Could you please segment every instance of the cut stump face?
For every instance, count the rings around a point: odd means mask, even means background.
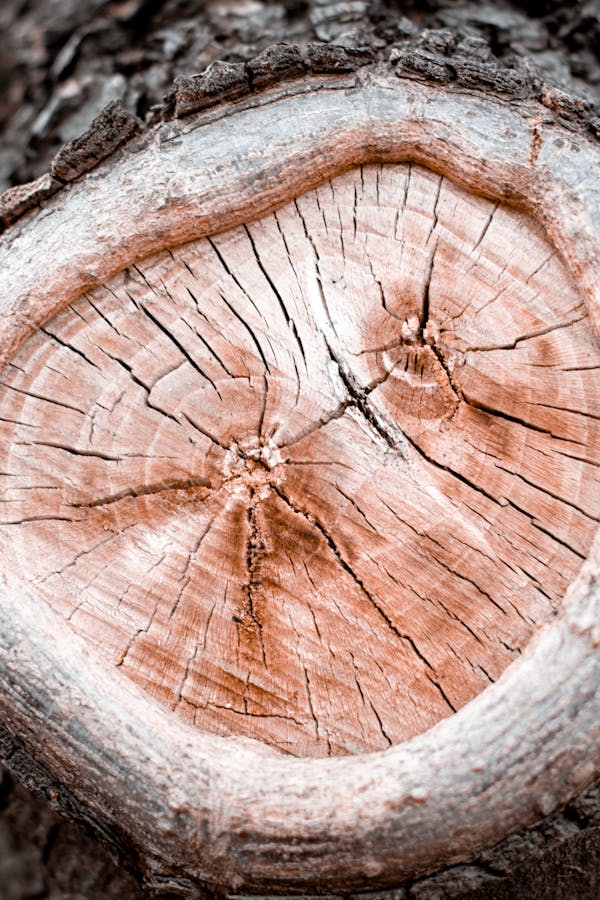
[[[356,167],[252,224],[148,258],[80,298],[30,338],[2,372],[0,389],[2,548],[86,641],[152,695],[204,731],[253,737],[294,755],[338,755],[385,748],[429,729],[495,681],[526,644],[535,626],[551,618],[590,548],[598,517],[600,353],[584,304],[557,252],[529,216],[468,192],[426,169],[406,163]]]

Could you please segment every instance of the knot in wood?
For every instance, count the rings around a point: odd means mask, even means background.
[[[281,477],[281,472],[277,469],[283,462],[280,449],[274,444],[261,444],[257,439],[253,442],[235,443],[229,447],[223,458],[222,470],[227,481],[234,485],[239,484],[254,492],[262,492],[272,484],[277,484]]]
[[[425,328],[415,332],[411,326],[405,330],[406,322],[402,328],[402,342],[385,350],[382,354],[382,363],[388,374],[385,379],[388,383],[381,393],[388,392],[400,425],[406,417],[415,418],[422,424],[434,421],[439,428],[441,420],[450,418],[457,410],[460,398],[452,376],[456,358],[455,354],[446,359],[444,347],[436,346],[437,326],[429,321]]]

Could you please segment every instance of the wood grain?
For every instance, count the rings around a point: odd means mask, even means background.
[[[89,554],[62,573],[67,585],[52,609],[42,579],[62,568],[54,557],[42,572],[40,542],[28,544],[27,571],[15,571],[18,535],[37,527],[16,514],[0,547],[0,709],[7,728],[97,826],[136,845],[148,883],[194,892],[194,883],[240,892],[373,890],[469,857],[562,805],[597,776],[600,720],[599,542],[590,542],[597,490],[586,466],[595,461],[594,330],[599,321],[600,159],[594,140],[557,122],[534,100],[520,104],[404,80],[379,67],[332,81],[309,76],[177,122],[162,122],[10,227],[0,241],[0,354],[5,368],[33,333],[23,371],[4,368],[7,395],[35,370],[50,388],[50,356],[75,378],[80,392],[60,414],[70,418],[78,442],[42,449],[30,434],[17,446],[14,428],[28,429],[25,418],[10,423],[11,454],[33,447],[37,482],[51,516],[65,499],[72,505],[54,530],[95,527],[102,510],[111,524],[100,538],[128,548],[138,561],[151,550],[147,522],[180,545],[177,580],[192,548],[190,523],[201,507],[229,492],[240,522],[236,554],[246,561],[242,609],[233,610],[229,634],[244,634],[259,672],[265,635],[260,597],[273,562],[280,566],[290,534],[299,555],[330,556],[337,583],[348,583],[326,534],[363,585],[347,595],[354,604],[365,589],[381,601],[382,564],[400,583],[401,561],[389,551],[391,525],[415,564],[394,602],[409,584],[423,590],[421,562],[456,585],[478,565],[472,588],[464,584],[460,621],[486,629],[480,654],[497,653],[498,672],[512,654],[495,639],[514,625],[516,659],[465,706],[418,734],[381,752],[354,755],[347,730],[332,751],[343,758],[301,759],[245,737],[214,735],[184,719],[190,708],[170,709],[179,692],[193,698],[193,678],[179,681],[170,701],[149,696],[160,664],[152,648],[154,597],[145,596],[150,573],[122,601],[130,616],[121,647],[134,640],[120,667],[109,628],[100,648],[85,633],[103,606],[102,580],[123,578],[116,565]],[[352,317],[342,296],[335,214],[352,224],[351,205],[324,200],[358,168],[372,201],[371,164],[413,162],[413,172],[432,182],[416,205],[415,234],[424,237],[401,295],[386,280],[398,257],[361,226],[346,251],[356,250],[373,274],[356,269]],[[275,296],[286,264],[270,215],[276,212],[294,255],[310,233],[315,247],[297,278],[306,287],[284,298],[299,336],[316,327],[314,367],[291,374],[301,350]],[[227,331],[196,322],[191,293],[216,281],[233,309],[249,322],[272,373],[249,335],[239,346]],[[109,384],[70,345],[140,396],[136,409],[153,402],[151,376],[167,376],[156,386],[162,403],[139,418],[99,409],[90,439],[92,409]],[[292,394],[306,431],[288,451],[308,453],[293,464],[274,458],[265,426]],[[457,240],[461,220],[438,204],[451,190],[466,189],[469,203],[491,202],[468,241]],[[263,322],[203,238],[245,266],[240,284],[261,285],[270,319]],[[503,612],[487,601],[498,573],[484,557],[486,521],[498,541],[507,535],[514,546],[493,548],[507,564]],[[418,672],[413,609],[398,610],[411,629],[395,634],[365,596],[361,600],[395,651],[399,645]],[[452,687],[458,662],[447,666],[436,656],[420,662],[425,689]],[[193,619],[191,590],[174,614],[197,631],[177,636],[194,671],[193,642],[212,631]],[[378,484],[390,509],[374,506],[384,540],[378,544],[355,508]],[[472,542],[450,561],[444,556],[449,519],[431,516],[451,505],[455,534]],[[462,297],[449,271],[453,254],[463,285],[485,259],[483,283]],[[359,477],[352,482],[347,468],[330,483],[325,478],[333,447],[336,467],[351,455]],[[328,754],[314,723],[296,753]],[[240,415],[220,416],[221,402],[211,380],[222,394],[226,382]],[[575,573],[558,605],[554,597],[572,554]],[[309,228],[284,221],[294,196]],[[509,225],[496,256],[489,241],[507,215]],[[218,429],[201,437],[195,403]],[[515,280],[515,290],[499,296],[494,274]],[[137,439],[132,449],[121,443],[127,416]],[[281,528],[261,515],[281,502]],[[439,544],[424,541],[417,530],[427,523]],[[127,462],[84,456],[86,448],[112,455]],[[232,370],[226,377],[200,336]],[[65,565],[87,549],[72,541]],[[152,674],[138,666],[142,649],[152,661]],[[90,580],[90,597],[67,621]],[[135,319],[129,330],[114,311],[117,307]],[[99,326],[98,342],[89,347],[82,337]],[[466,658],[481,665],[461,631]],[[362,465],[363,450],[378,462],[374,471]],[[68,456],[72,471],[51,481]],[[463,627],[447,612],[443,629]],[[37,411],[46,401],[20,394]],[[172,425],[163,402],[175,398]],[[344,659],[331,678],[346,678]],[[166,446],[154,444],[161,422]],[[153,276],[171,273],[166,289]],[[346,536],[360,525],[363,542]],[[419,507],[423,486],[434,490]],[[279,355],[266,353],[276,336]],[[336,480],[351,500],[339,500]],[[511,307],[525,320],[510,322]]]
[[[338,177],[258,222],[147,259],[73,304],[26,343],[2,377],[2,540],[4,549],[80,636],[152,694],[201,729],[258,738],[293,754],[326,755],[385,748],[426,730],[491,684],[520,652],[536,625],[552,617],[590,546],[598,515],[600,357],[586,311],[563,264],[537,225],[528,216],[471,194],[417,165],[367,165]]]

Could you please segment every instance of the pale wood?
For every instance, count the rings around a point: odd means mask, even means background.
[[[137,838],[152,872],[176,871],[236,889],[347,889],[387,883],[465,857],[567,800],[599,772],[598,549],[590,550],[597,513],[597,348],[591,327],[597,316],[599,150],[584,138],[540,121],[532,157],[530,117],[539,113],[374,76],[346,91],[274,91],[231,116],[160,128],[146,146],[90,176],[3,238],[2,344],[6,360],[49,315],[77,301],[33,337],[5,369],[7,477],[32,488],[34,465],[47,486],[14,504],[1,555],[31,563],[27,580],[6,570],[0,634],[3,715],[82,803]],[[268,725],[233,726],[232,719],[256,719],[257,697],[226,685],[220,714],[198,717],[199,728],[256,735],[296,754],[348,753],[421,734],[382,753],[331,760],[294,760],[254,743],[212,736],[187,724],[205,684],[199,637],[218,653],[243,634],[244,673],[286,671],[282,707],[288,712],[287,680],[301,686],[300,660],[315,658],[317,628],[297,601],[287,625],[279,592],[270,633],[254,604],[257,569],[266,564],[256,536],[268,529],[269,579],[281,581],[288,533],[298,556],[323,561],[313,588],[288,579],[288,595],[317,601],[323,618],[334,592],[319,600],[319,584],[341,583],[360,624],[350,629],[341,614],[325,623],[337,650],[336,669],[308,671],[291,726],[271,705]],[[238,527],[237,574],[252,548],[246,589],[210,623],[192,596],[174,611],[178,630],[165,663],[156,652],[174,596],[153,596],[151,569],[163,566],[157,532],[179,542],[170,581],[184,581],[210,545],[190,543],[209,490],[229,511],[213,540],[232,551],[224,533]],[[283,203],[276,216],[139,263],[144,254],[260,217]],[[411,157],[470,187],[470,193],[416,166],[369,166],[338,175],[351,164]],[[26,522],[34,505],[57,517],[65,501],[81,524]],[[347,649],[363,622],[371,644],[359,659],[361,691]],[[268,438],[261,447],[220,411],[227,407]],[[393,653],[395,692],[372,671]],[[546,226],[551,242],[534,221],[498,202],[516,198]],[[240,319],[224,311],[217,287],[255,335],[241,338]],[[275,665],[269,665],[269,633],[285,635]],[[57,390],[61,413],[47,414],[43,394]],[[327,681],[337,687],[334,703],[311,694]],[[114,540],[121,565],[89,539]],[[399,265],[393,248],[404,240],[410,265]],[[236,717],[225,704],[245,704],[250,715]],[[522,650],[497,683],[481,690]],[[125,608],[112,609],[116,582]],[[236,157],[235,174],[222,164],[228,153]],[[76,300],[96,280],[107,286]],[[288,325],[276,292],[293,311]],[[41,427],[45,449],[27,431]],[[276,372],[269,382],[262,355]],[[357,187],[356,238],[352,215]],[[314,144],[323,152],[315,170]]]
[[[353,169],[256,223],[146,260],[75,303],[23,345],[0,381],[3,513],[0,534],[4,552],[87,642],[156,697],[202,729],[259,738],[293,754],[334,754],[384,748],[426,730],[494,681],[525,645],[535,625],[550,619],[588,551],[598,518],[600,355],[584,306],[558,256],[534,221],[409,163]]]

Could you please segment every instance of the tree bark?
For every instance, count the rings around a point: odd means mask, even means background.
[[[246,511],[246,522],[232,530],[241,535],[239,548],[227,544],[234,557],[239,549],[239,560],[231,558],[230,565],[239,569],[239,597],[224,598],[223,623],[244,643],[244,663],[234,677],[242,683],[249,664],[244,691],[222,684],[223,696],[198,715],[198,692],[193,686],[210,674],[196,667],[196,655],[187,635],[185,591],[196,566],[205,569],[210,558],[214,559],[214,547],[204,560],[203,538],[209,539],[213,521],[202,522],[201,540],[187,547],[187,536],[182,534],[182,546],[187,554],[179,597],[185,597],[176,659],[184,661],[181,671],[176,668],[158,685],[147,652],[154,654],[163,641],[159,616],[156,637],[151,637],[154,617],[138,623],[127,633],[112,628],[115,620],[100,623],[106,653],[113,654],[120,668],[131,668],[131,677],[164,702],[180,707],[180,713],[206,730],[222,734],[244,733],[298,754],[355,752],[367,749],[380,749],[428,728],[438,718],[460,707],[490,681],[493,682],[512,656],[526,644],[532,625],[551,617],[567,584],[574,578],[578,558],[588,555],[592,531],[588,534],[586,520],[594,514],[585,508],[588,497],[593,498],[593,476],[563,473],[564,479],[549,488],[552,498],[535,510],[535,517],[547,532],[562,518],[564,533],[560,534],[559,562],[555,562],[551,580],[528,571],[527,628],[515,614],[514,622],[502,621],[491,626],[476,616],[466,619],[460,608],[449,608],[433,597],[432,620],[423,622],[421,636],[412,632],[409,623],[394,622],[389,612],[372,600],[378,595],[368,588],[375,576],[367,570],[357,574],[348,560],[357,554],[352,545],[341,551],[323,523],[328,486],[318,477],[313,492],[319,498],[320,507],[308,509],[287,492],[295,486],[280,483],[276,471],[282,464],[281,449],[300,443],[305,454],[302,465],[320,462],[327,447],[315,447],[315,436],[325,429],[341,431],[333,445],[342,464],[349,445],[356,452],[356,438],[343,433],[347,411],[351,405],[384,441],[384,455],[391,449],[400,453],[399,439],[390,430],[388,422],[400,416],[400,433],[432,459],[445,450],[428,426],[452,423],[461,405],[460,425],[474,442],[489,448],[489,440],[477,431],[497,408],[502,408],[516,435],[525,415],[512,400],[498,407],[497,382],[492,378],[490,396],[480,395],[482,373],[496,369],[494,354],[512,353],[520,342],[544,336],[550,310],[552,330],[559,330],[559,342],[551,348],[554,366],[558,352],[563,373],[551,392],[562,391],[567,370],[576,371],[582,354],[588,367],[594,365],[592,344],[587,349],[581,332],[577,291],[569,295],[570,276],[562,270],[545,238],[526,217],[480,197],[476,203],[461,189],[417,167],[367,166],[331,181],[321,194],[319,190],[302,198],[293,209],[284,208],[275,216],[209,243],[189,245],[192,256],[186,257],[184,250],[172,255],[170,263],[162,257],[149,269],[142,267],[125,285],[118,281],[109,282],[109,292],[122,293],[116,307],[109,311],[101,288],[85,300],[98,309],[94,354],[99,350],[108,367],[116,365],[140,379],[140,372],[134,369],[131,352],[124,344],[115,355],[115,343],[123,328],[114,324],[114,314],[123,308],[125,293],[131,297],[133,305],[129,315],[134,321],[127,339],[155,348],[154,356],[162,361],[160,371],[144,370],[141,387],[146,392],[170,372],[193,370],[192,377],[211,383],[214,391],[214,422],[207,433],[206,419],[201,425],[205,445],[197,450],[206,459],[223,451],[223,460],[218,464],[229,498],[233,490],[237,504]],[[224,54],[233,62],[225,67],[213,67],[202,79],[182,76],[170,94],[163,112],[153,108],[156,94],[136,103],[136,112],[144,114],[147,107],[150,126],[161,115],[178,117],[245,97],[249,90],[257,90],[284,79],[302,75],[309,66],[317,76],[352,71],[379,54],[389,55],[391,43],[394,62],[405,75],[480,89],[481,83],[493,84],[494,91],[517,97],[542,96],[547,109],[579,134],[593,135],[597,126],[593,110],[570,100],[569,95],[544,87],[540,78],[528,68],[528,64],[511,58],[493,59],[490,49],[474,37],[461,38],[460,31],[421,33],[407,20],[400,21],[389,9],[368,15],[361,5],[338,5],[334,11],[326,5],[315,5],[308,17],[300,10],[289,10],[285,27],[294,27],[298,36],[339,41],[336,45],[313,44],[298,52],[294,47],[255,57],[255,50],[269,41],[270,33],[241,49],[229,33],[224,43],[235,48]],[[251,321],[254,312],[236,294],[255,295],[256,286],[250,275],[249,290],[235,277],[236,257],[255,258],[256,278],[266,280],[275,297],[286,296],[294,279],[300,287],[300,297],[310,293],[310,287],[300,284],[294,264],[295,251],[299,261],[307,256],[305,248],[294,251],[293,243],[310,238],[316,259],[333,259],[349,230],[365,241],[364,234],[385,232],[387,225],[367,211],[377,206],[381,187],[388,193],[404,193],[402,228],[416,233],[411,237],[415,255],[409,268],[415,283],[389,284],[386,263],[391,249],[382,241],[381,246],[368,242],[347,251],[362,263],[368,258],[367,274],[358,265],[352,280],[369,307],[364,322],[353,333],[340,307],[336,313],[335,272],[325,269],[317,274],[323,292],[322,309],[327,316],[334,336],[343,338],[344,353],[326,340],[328,362],[319,362],[316,356],[309,369],[320,376],[312,387],[309,379],[302,390],[298,367],[305,345],[314,347],[311,330],[323,328],[312,313],[297,327],[298,311],[294,317],[285,307],[281,310],[287,323],[292,321],[297,332],[288,352],[297,378],[296,407],[299,396],[308,397],[295,413],[298,419],[281,422],[281,409],[290,407],[285,398],[292,372],[286,374],[282,356],[267,360],[268,350],[255,323],[248,328],[250,344],[247,350],[235,342],[215,347],[203,324],[195,332],[204,340],[207,358],[189,356],[185,334],[173,329],[172,321],[165,323],[166,301],[174,304],[174,314],[181,315],[177,298],[184,268],[194,279],[187,286],[187,320],[193,312],[195,292],[204,295],[211,282],[205,274],[211,265],[220,270],[210,277],[232,282],[226,289],[226,304],[237,313],[238,323]],[[286,551],[284,544],[277,549],[278,534],[297,534],[300,521],[306,533],[307,592],[313,590],[316,609],[312,612],[316,636],[326,635],[334,659],[339,659],[350,640],[344,635],[344,616],[338,622],[318,621],[327,614],[319,599],[336,577],[348,578],[346,593],[356,593],[354,604],[368,604],[357,619],[367,627],[364,646],[381,631],[381,664],[393,654],[385,642],[394,638],[396,655],[404,642],[407,658],[398,658],[397,682],[403,683],[415,677],[415,714],[400,720],[392,714],[394,697],[386,697],[385,679],[379,683],[368,674],[368,660],[352,657],[352,670],[332,669],[329,694],[339,697],[339,711],[330,701],[314,700],[312,689],[319,677],[300,665],[296,684],[292,678],[296,708],[288,696],[280,710],[248,694],[248,684],[257,683],[256,671],[268,668],[264,629],[264,602],[265,563],[281,576]],[[90,453],[55,437],[56,419],[46,414],[44,405],[31,411],[42,439],[35,442],[39,459],[36,463],[47,480],[52,475],[55,458],[57,486],[63,470],[62,454],[74,456],[69,482],[75,486],[69,505],[81,512],[87,542],[96,527],[119,535],[124,529],[142,527],[145,515],[154,522],[179,504],[193,502],[190,491],[204,504],[206,490],[214,490],[215,474],[209,467],[191,481],[183,470],[174,474],[171,465],[167,474],[159,470],[149,479],[146,464],[139,480],[129,472],[123,481],[109,477],[110,492],[101,490],[107,475],[101,470],[113,456],[122,458],[124,449],[117,429],[108,422],[99,426],[112,434],[111,445],[96,446],[94,452],[100,464],[89,463]],[[467,351],[482,360],[477,378],[469,381],[469,366],[461,368],[464,362],[464,346],[447,346],[439,332],[440,319],[447,317],[442,288],[434,283],[434,268],[439,272],[456,265],[456,259],[446,260],[443,251],[438,256],[439,234],[452,229],[452,214],[462,220],[466,232],[473,231],[471,255],[465,258],[473,266],[475,250],[489,246],[488,256],[494,256],[493,238],[501,248],[508,245],[516,228],[522,230],[523,256],[528,260],[515,277],[515,285],[497,285],[482,304],[481,310],[496,301],[498,294],[508,294],[510,315],[524,322],[530,314],[530,304],[517,308],[519,290],[531,283],[532,298],[541,291],[551,299],[539,322],[531,321],[531,327],[502,335],[481,347],[473,337],[468,336]],[[143,126],[132,113],[117,105],[104,112],[83,140],[74,142],[55,156],[50,176],[43,176],[34,187],[12,191],[1,206],[5,225],[10,228],[33,205],[61,192],[65,182],[77,181],[89,168],[112,153]],[[87,335],[80,345],[78,324],[68,319],[69,310],[37,335],[37,348],[29,342],[22,351],[30,361],[35,354],[44,359],[51,353],[56,365],[50,367],[84,384],[91,365],[101,373],[98,377],[118,389],[120,379],[87,351]],[[260,389],[251,390],[256,397],[257,447],[240,441],[239,435],[224,431],[219,397],[224,374],[246,380],[250,388],[253,376],[260,382],[260,373],[252,371],[257,359],[281,373],[270,383],[263,374]],[[44,582],[64,569],[69,572],[67,595],[77,595],[80,580],[95,576],[108,561],[94,550],[104,542],[91,541],[91,567],[79,576],[75,551],[65,559],[53,559],[46,550],[51,546],[48,526],[36,527],[34,541],[40,541],[39,565],[32,574],[35,580]],[[481,548],[468,547],[465,567],[457,578],[470,583],[462,604],[469,606],[469,590],[486,596],[494,608],[499,607],[505,617],[510,606],[510,592],[520,587],[504,584],[502,596],[494,597],[494,577],[481,569],[485,564]],[[28,374],[23,379],[17,357],[5,389],[43,398],[52,395],[53,402],[66,410],[72,403],[70,390],[51,383],[52,376],[45,364],[42,370],[28,364]],[[440,629],[465,628],[474,647],[464,646],[459,668],[454,663],[441,679],[438,674],[439,664],[430,662],[434,643],[423,652],[423,639]],[[519,469],[509,468],[530,487],[535,480],[535,453],[547,454],[555,445],[551,435],[562,430],[569,441],[574,439],[573,427],[561,421],[561,412],[552,413],[553,419],[536,421],[538,444],[519,457]],[[341,477],[335,482],[348,516],[363,518],[368,524],[375,516],[378,540],[394,530],[384,522],[386,514],[394,516],[398,528],[398,512],[392,502],[365,510],[352,483],[345,486]],[[441,883],[447,896],[467,885],[469,878],[481,880],[481,865],[459,868],[403,888],[408,896],[433,896]],[[406,524],[415,533],[435,538],[434,554],[425,554],[430,565],[432,559],[454,579],[458,574],[449,567],[435,522],[417,517]],[[153,594],[153,581],[143,584],[144,573],[131,570],[119,594],[132,604],[126,615],[135,615],[142,605],[132,594],[141,590],[140,598]],[[514,843],[498,851],[490,864],[483,853],[483,863],[495,871],[507,866],[497,860],[510,859],[510,867],[519,867],[520,855],[531,852],[531,841],[524,838],[514,856]],[[509,363],[510,375],[501,377],[507,397],[514,398],[515,390],[510,387],[510,376],[519,381],[518,365],[542,367],[548,363],[536,357],[534,349],[523,362]],[[572,821],[572,812],[562,819],[554,817],[561,837],[566,831],[578,829],[573,839],[574,854],[582,844],[579,825],[593,822],[594,816],[580,817],[575,827],[563,823]],[[373,713],[366,729],[364,715],[353,721],[348,711],[355,708],[354,700],[344,694],[351,687]],[[37,507],[49,505],[42,494],[21,504],[15,523],[35,516]],[[160,92],[166,87],[166,79],[179,71],[189,71],[189,57],[184,52],[174,70],[161,59]],[[572,512],[573,504],[561,492],[567,481],[578,480],[577,490],[584,502],[576,505],[577,523]],[[37,174],[52,147],[50,137],[39,142],[31,174]],[[337,387],[325,401],[321,386],[329,366],[337,370]],[[399,339],[385,341],[389,326],[383,321],[377,322],[377,314],[398,319]],[[160,306],[155,309],[145,307],[139,289],[161,292]],[[13,409],[10,442],[15,447],[23,443],[13,429],[21,427],[21,407]],[[298,634],[296,625],[302,610],[295,610],[284,624],[282,619],[274,627]],[[582,391],[580,402],[593,409],[593,387],[588,390],[584,384],[566,391],[570,397],[575,389]],[[272,256],[274,242],[281,239],[290,272]],[[354,198],[354,221],[343,225],[339,217],[352,203],[341,200],[347,194]],[[317,572],[310,570],[317,546],[319,559],[330,554],[330,576],[326,566]],[[98,634],[98,617],[81,618],[81,631]],[[530,150],[535,162],[544,144],[538,132],[534,133]],[[223,631],[211,653],[221,659],[223,647],[231,643]],[[27,441],[27,456],[23,456],[23,475],[29,478],[33,445]],[[162,565],[165,558],[147,554],[145,572]],[[216,496],[213,520],[232,508]],[[242,392],[228,402],[249,409],[253,403]],[[502,331],[502,312],[487,327],[490,333]],[[472,469],[473,449],[463,450],[465,471]],[[81,531],[60,543],[82,547]],[[416,547],[413,565],[415,576],[424,564]],[[131,430],[145,440],[143,417]],[[186,375],[180,385],[184,395],[193,388]],[[399,308],[387,308],[395,294],[403,298]],[[106,583],[108,597],[119,591],[112,580]],[[62,611],[70,617],[85,611],[76,606]],[[523,537],[521,525],[510,535],[509,543],[515,545],[516,535]],[[586,832],[584,839],[591,848],[596,837],[593,831]],[[265,16],[276,15],[263,9],[257,19],[264,28]],[[373,411],[371,393],[379,410],[386,409],[387,418]],[[485,485],[489,494],[503,489],[497,483]],[[234,333],[221,318],[217,331]],[[186,414],[192,435],[199,423]],[[119,507],[118,523],[109,520],[115,505]],[[299,663],[315,653],[298,650]],[[272,28],[283,28],[283,9]],[[377,453],[374,445],[365,452],[370,462]],[[519,559],[509,559],[512,572],[519,569]],[[360,358],[362,367],[349,366],[349,359]],[[278,348],[285,347],[287,338],[281,332]],[[351,534],[364,526],[352,520]],[[234,373],[232,369],[242,361],[244,372]],[[123,391],[130,392],[127,375],[124,374]],[[449,515],[440,507],[436,521]],[[421,586],[422,595],[431,593],[431,586]],[[145,326],[136,321],[140,312],[145,316]],[[204,627],[204,643],[206,644],[210,621]],[[11,456],[11,465],[21,465],[18,457]],[[120,853],[128,843],[115,842]],[[593,872],[590,871],[590,892],[594,890]],[[538,834],[553,832],[546,824]],[[287,433],[282,440],[273,440],[277,433]],[[301,495],[306,489],[306,479],[301,480]],[[400,574],[387,571],[394,582]],[[455,585],[451,595],[462,598]],[[259,715],[248,726],[253,710]],[[286,472],[294,461],[286,457]],[[488,280],[484,272],[479,276],[479,283]],[[482,575],[487,589],[476,582]],[[565,504],[572,509],[564,520]],[[392,372],[406,373],[390,380]],[[74,307],[80,320],[84,310]],[[426,248],[421,260],[417,248]],[[530,502],[525,496],[519,501],[527,506]],[[502,608],[508,590],[508,608]],[[207,27],[215,28],[209,14]],[[386,398],[391,383],[396,389]],[[474,292],[464,283],[467,296]],[[171,392],[166,411],[171,412]],[[485,630],[492,628],[493,642]],[[524,17],[515,17],[523,28]],[[553,284],[561,287],[553,296]],[[574,438],[584,444],[586,436]],[[136,456],[126,447],[126,456]],[[319,220],[325,225],[321,236]],[[547,385],[540,394],[548,396]],[[402,393],[402,403],[398,401],[398,390]],[[51,589],[50,597],[61,593]],[[47,485],[49,491],[56,487],[54,483]],[[106,331],[106,321],[114,331]]]

